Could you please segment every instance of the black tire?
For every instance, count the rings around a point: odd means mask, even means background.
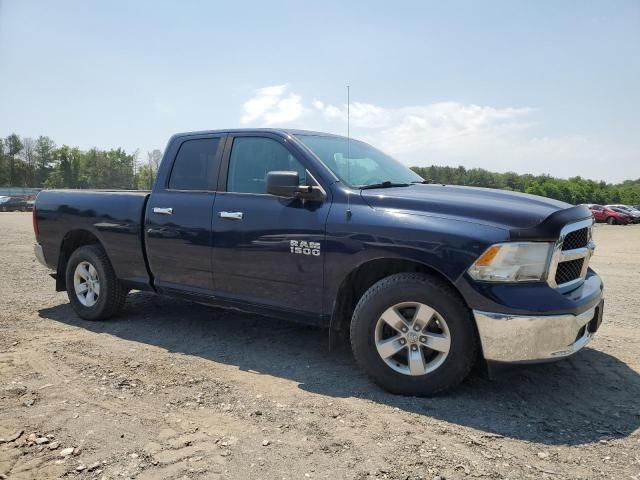
[[[103,248],[98,245],[88,245],[79,248],[73,252],[68,262],[65,275],[68,298],[75,312],[83,319],[92,321],[105,320],[115,315],[121,311],[124,305],[128,291],[117,278]],[[89,262],[96,270],[100,285],[100,291],[94,305],[86,306],[81,303],[76,294],[74,284],[74,275],[76,268],[81,262]]]
[[[431,275],[415,273],[393,274],[381,280],[367,290],[356,306],[350,328],[351,343],[354,356],[360,367],[380,386],[391,393],[413,396],[430,396],[456,386],[467,377],[477,358],[478,350],[478,337],[471,313],[457,293],[443,281]],[[419,376],[412,376],[397,372],[386,363],[378,353],[375,341],[375,334],[377,321],[387,309],[402,302],[418,302],[429,306],[437,311],[446,322],[450,335],[450,348],[442,364],[433,371]]]
[[[613,217],[607,217],[606,222],[607,224],[611,225],[615,225],[617,223],[615,218]]]

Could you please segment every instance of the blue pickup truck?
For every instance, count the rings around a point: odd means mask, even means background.
[[[76,313],[85,320],[102,320],[119,313],[130,290],[142,290],[329,328],[330,338],[349,338],[356,361],[372,379],[388,391],[409,395],[431,395],[457,385],[479,361],[491,366],[556,360],[572,355],[588,343],[602,322],[603,285],[599,276],[588,267],[594,249],[591,212],[585,207],[515,192],[428,183],[408,168],[366,143],[326,133],[276,129],[197,131],[174,136],[169,141],[152,192],[47,190],[38,195],[33,212],[37,259],[53,270],[57,291],[65,290]]]

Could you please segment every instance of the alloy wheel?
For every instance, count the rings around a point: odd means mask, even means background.
[[[411,376],[418,376],[430,373],[440,367],[447,357],[451,347],[451,335],[447,324],[443,316],[430,306],[417,302],[403,302],[388,308],[378,319],[375,330],[375,343],[378,353],[384,362],[391,368],[400,373]]]
[[[74,291],[79,302],[86,307],[91,307],[95,305],[100,293],[100,283],[97,271],[93,265],[87,261],[81,261],[76,267],[74,274]]]

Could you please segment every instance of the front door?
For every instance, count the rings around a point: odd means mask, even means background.
[[[199,138],[188,137],[178,147],[172,167],[161,185],[156,185],[149,199],[145,229],[147,254],[151,272],[154,276],[154,285],[160,289],[180,290],[191,293],[208,295],[213,289],[211,258],[212,236],[211,228],[212,212],[215,195],[215,189],[224,137],[217,135],[206,135]],[[167,155],[163,161],[172,160]]]
[[[277,197],[266,193],[265,175],[270,171],[298,171],[301,183],[314,181],[303,163],[304,159],[297,158],[278,136],[237,135],[227,140],[231,147],[221,171],[227,171],[226,187],[218,191],[214,205],[213,228],[213,251],[214,281],[216,293],[226,297],[254,304],[260,304],[292,311],[299,311],[317,315],[322,313],[323,266],[325,226],[330,206],[330,201],[313,202]]]

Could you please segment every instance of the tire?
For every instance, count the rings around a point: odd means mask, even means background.
[[[617,223],[614,217],[608,217],[607,216],[606,223],[610,225],[615,225]]]
[[[68,262],[65,275],[68,298],[75,312],[83,319],[92,321],[105,320],[119,313],[123,308],[128,290],[120,283],[115,274],[108,258],[103,248],[98,245],[88,245],[79,248],[73,252]],[[88,287],[90,283],[94,288],[85,290],[85,296],[75,290],[83,290],[82,283]],[[92,279],[92,283],[86,281],[87,271]],[[75,271],[81,266],[77,278]],[[93,280],[93,271],[98,282]],[[97,295],[95,291],[98,287]]]
[[[457,293],[443,281],[434,276],[416,273],[403,273],[389,276],[379,281],[366,291],[356,306],[350,328],[352,350],[357,363],[379,386],[392,393],[411,396],[430,396],[456,386],[467,377],[478,356],[478,338],[474,321],[469,310]],[[409,330],[406,337],[397,329],[388,330],[389,324],[382,319],[388,317],[388,312],[401,312],[404,318],[411,315],[412,304],[421,305],[414,312],[423,306],[434,311],[433,317],[427,312],[425,324],[437,326],[435,334],[425,330],[414,334],[409,321]],[[378,350],[386,328],[390,340],[397,338],[405,345],[399,353],[385,360]],[[448,352],[444,353],[429,349],[422,343],[428,334],[449,338]],[[408,359],[414,347],[422,363],[418,362],[419,366],[432,365],[432,369],[426,368],[422,374],[410,374],[412,368]],[[402,364],[405,357],[407,365]],[[434,360],[428,360],[435,354]]]

